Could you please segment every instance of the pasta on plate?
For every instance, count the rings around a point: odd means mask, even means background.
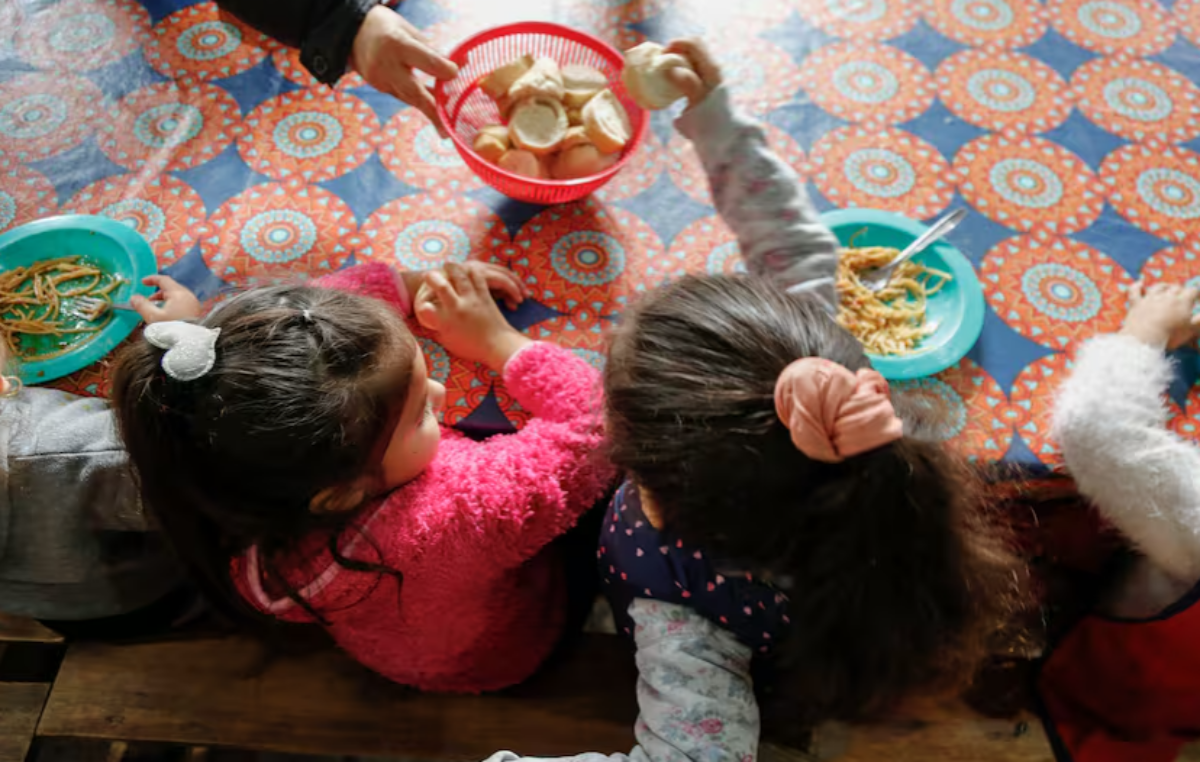
[[[25,361],[42,361],[65,354],[103,329],[113,316],[109,310],[98,320],[90,320],[77,310],[74,303],[79,297],[89,297],[110,301],[112,292],[125,281],[81,260],[79,255],[46,260],[0,273],[0,334],[14,356]]]
[[[860,274],[886,264],[901,253],[894,247],[866,246],[843,249],[838,260],[837,289],[840,302],[837,321],[860,341],[868,353],[878,355],[902,355],[914,352],[924,338],[936,331],[937,326],[926,321],[928,298],[940,290],[953,279],[950,274],[920,264],[910,260],[898,267],[889,283],[878,292],[871,292],[859,279]]]

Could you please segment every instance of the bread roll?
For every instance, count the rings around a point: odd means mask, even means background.
[[[505,95],[516,81],[534,66],[535,60],[532,55],[527,54],[496,69],[481,80],[480,87],[486,94],[494,100],[498,100]]]
[[[558,149],[567,132],[568,124],[565,110],[560,102],[546,97],[535,97],[524,100],[514,108],[508,125],[510,138],[515,146],[538,155],[548,154]]]
[[[595,145],[588,143],[583,143],[562,151],[556,156],[551,169],[551,176],[555,179],[578,179],[598,174],[614,165],[619,158],[617,154],[606,155],[600,152]]]
[[[481,128],[475,137],[473,144],[473,150],[485,160],[496,165],[502,155],[510,149],[510,142],[507,128],[501,125],[491,125]]]
[[[568,128],[563,140],[559,147],[559,151],[566,151],[579,145],[592,144],[591,140],[587,133],[586,129],[581,126],[574,126]]]
[[[509,136],[509,131],[506,126],[499,124],[492,124],[480,128],[478,133],[484,133],[492,135],[504,142],[508,143],[510,139]]]
[[[662,46],[652,42],[645,42],[625,52],[625,64],[622,74],[623,81],[632,99],[641,107],[652,110],[660,110],[669,106],[685,95],[668,79],[668,73],[671,69],[681,67],[690,68],[688,61],[680,55],[665,52]]]
[[[561,101],[564,96],[563,76],[557,62],[550,58],[538,58],[530,69],[520,76],[511,86],[508,91],[508,97],[516,101],[537,97],[549,98]]]
[[[506,151],[499,159],[497,164],[500,168],[512,173],[539,179],[545,176],[543,166],[536,155],[520,149]]]
[[[582,110],[583,125],[590,139],[600,151],[606,154],[620,152],[632,137],[632,128],[626,111],[611,90],[605,89],[590,100]]]
[[[570,108],[581,108],[594,96],[608,86],[607,78],[604,73],[593,67],[577,64],[571,64],[562,68],[562,73],[564,88],[564,105]]]

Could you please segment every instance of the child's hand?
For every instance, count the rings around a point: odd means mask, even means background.
[[[474,261],[459,265],[468,270],[477,270],[482,273],[490,291],[498,298],[502,300],[510,310],[514,310],[523,302],[527,295],[527,289],[516,273],[499,265]],[[427,284],[427,276],[431,271],[407,271],[402,274],[413,295],[414,314],[420,304],[429,302],[433,295]],[[415,288],[410,285],[414,280],[416,284]]]
[[[666,46],[665,52],[678,54],[686,58],[691,66],[691,70],[680,67],[671,69],[667,75],[669,79],[688,99],[689,107],[694,107],[707,98],[709,94],[721,84],[722,78],[720,69],[711,56],[706,46],[699,39],[674,40]]]
[[[186,320],[199,318],[202,313],[202,305],[194,293],[170,277],[163,275],[153,275],[142,279],[145,285],[156,287],[160,290],[148,299],[139,295],[130,298],[130,306],[134,308],[147,324],[177,320]]]
[[[439,340],[448,352],[467,360],[480,362],[500,373],[510,357],[531,341],[509,325],[501,314],[490,292],[484,269],[451,263],[443,271],[430,271],[425,278],[428,297],[420,297],[414,302],[416,319],[424,326],[437,332]]]
[[[1130,291],[1130,307],[1120,334],[1133,337],[1151,346],[1172,350],[1193,340],[1200,332],[1200,317],[1192,314],[1200,294],[1199,290],[1174,284],[1157,284],[1147,289],[1139,280]]]

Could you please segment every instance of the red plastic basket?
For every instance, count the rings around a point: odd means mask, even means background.
[[[434,92],[439,114],[449,129],[453,142],[466,164],[485,182],[505,195],[518,200],[540,204],[564,203],[585,197],[603,186],[619,172],[637,149],[643,139],[648,123],[645,112],[630,99],[620,78],[624,56],[610,45],[588,34],[556,24],[541,22],[521,22],[486,30],[464,41],[448,57],[460,67],[459,75],[453,81],[437,83]],[[627,110],[634,134],[616,164],[600,174],[574,180],[540,180],[507,172],[479,157],[472,148],[475,135],[481,127],[502,122],[498,107],[479,87],[479,81],[495,69],[527,53],[553,58],[561,65],[580,64],[593,67],[604,73],[612,90]]]

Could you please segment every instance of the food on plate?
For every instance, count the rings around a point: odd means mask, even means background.
[[[533,178],[544,178],[546,173],[543,166],[536,155],[525,150],[513,149],[504,153],[496,163],[500,168],[513,173]]]
[[[479,86],[496,104],[504,125],[489,125],[481,128],[472,141],[473,150],[483,159],[505,170],[530,177],[565,179],[578,179],[602,172],[616,164],[620,153],[632,138],[631,124],[624,106],[610,89],[607,75],[596,67],[578,63],[561,66],[552,58],[523,55],[483,77]]]
[[[46,260],[0,273],[0,333],[12,354],[23,360],[47,360],[69,351],[81,335],[98,333],[112,318],[112,310],[106,310],[98,320],[89,320],[73,305],[76,298],[87,297],[109,301],[113,291],[123,283],[122,279],[83,261],[79,255]]]
[[[511,145],[508,128],[502,125],[489,125],[480,129],[475,138],[473,144],[473,150],[487,161],[494,164],[498,162],[501,156],[510,149]]]
[[[631,97],[639,106],[651,110],[661,110],[685,96],[671,80],[668,75],[673,68],[691,68],[686,58],[680,55],[666,52],[662,46],[652,42],[645,42],[625,52],[625,65],[622,75],[623,81]]]
[[[545,97],[533,97],[523,101],[514,108],[508,126],[510,138],[515,146],[538,155],[550,154],[559,148],[568,130],[568,122],[564,108],[559,101]]]
[[[615,153],[621,151],[632,138],[632,128],[626,111],[611,90],[606,89],[595,96],[585,105],[582,112],[583,124],[592,143],[604,153]]]
[[[564,88],[564,105],[569,109],[580,109],[594,96],[608,87],[608,81],[606,75],[594,67],[578,64],[569,64],[561,69]]]
[[[952,280],[952,275],[909,260],[898,267],[887,285],[878,292],[872,292],[858,280],[860,273],[885,265],[900,254],[900,250],[892,247],[873,246],[843,249],[840,255],[837,273],[837,290],[839,298],[837,321],[862,343],[867,352],[877,355],[901,355],[913,352],[924,338],[936,331],[937,326],[926,321],[927,300]]]
[[[514,83],[534,66],[535,60],[532,55],[526,54],[494,70],[480,82],[480,86],[486,94],[494,100],[498,99],[506,95]]]
[[[553,99],[561,102],[565,93],[562,73],[557,62],[550,58],[538,58],[532,67],[518,78],[510,87],[507,92],[507,97],[515,103],[531,98],[544,98]]]

